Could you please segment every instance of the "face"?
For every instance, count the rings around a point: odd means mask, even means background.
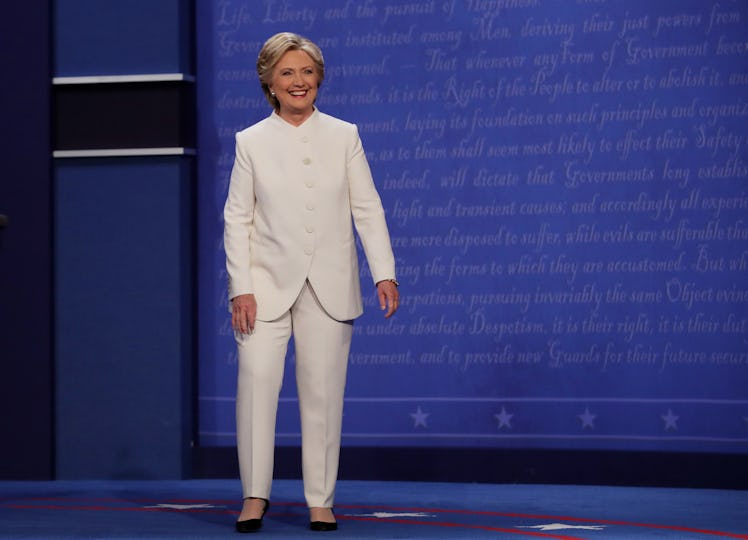
[[[285,53],[277,63],[273,70],[271,80],[268,86],[275,94],[280,104],[279,114],[284,117],[290,115],[308,115],[312,113],[314,101],[316,97],[319,84],[319,78],[312,58],[305,52],[301,50],[292,50]]]

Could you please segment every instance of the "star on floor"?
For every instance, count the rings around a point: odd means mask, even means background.
[[[668,410],[666,415],[661,415],[662,419],[665,423],[664,429],[667,431],[671,430],[677,430],[677,423],[679,416],[674,415],[670,408]]]
[[[431,413],[424,413],[421,409],[419,405],[415,413],[410,413],[410,415],[413,419],[414,423],[414,428],[421,426],[424,427],[428,427],[426,420]]]
[[[582,424],[581,426],[583,430],[587,428],[593,429],[595,428],[594,424],[595,418],[596,420],[597,415],[591,413],[587,407],[586,407],[584,412],[576,417],[581,420]]]
[[[506,408],[502,406],[501,412],[497,414],[494,414],[494,416],[498,421],[498,429],[505,427],[511,429],[511,420],[515,414],[510,414],[504,409]]]
[[[184,510],[200,509],[219,508],[224,508],[224,506],[218,506],[210,504],[178,504],[163,503],[151,506],[146,506],[143,508],[157,508],[161,509]]]
[[[408,517],[412,518],[427,517],[436,517],[436,515],[419,512],[405,512],[401,513],[381,512],[375,512],[368,514],[346,514],[344,515],[359,517],[373,517],[382,519],[393,518],[403,518]]]
[[[571,525],[560,523],[553,523],[549,524],[533,526],[518,526],[515,528],[522,528],[537,529],[543,531],[550,531],[568,529],[600,530],[604,530],[605,526],[581,526]]]

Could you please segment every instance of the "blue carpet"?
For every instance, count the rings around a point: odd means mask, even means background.
[[[303,503],[301,481],[281,480],[274,483],[271,508],[257,537],[280,539],[324,535],[329,539],[452,538],[649,539],[678,539],[735,538],[748,539],[748,492],[736,491],[614,487],[378,482],[339,482],[336,509],[340,529],[333,533],[313,533],[307,530],[308,513]],[[240,505],[238,480],[194,480],[186,481],[98,481],[0,482],[0,538],[41,538],[48,539],[79,538],[223,538],[234,533],[233,525]]]

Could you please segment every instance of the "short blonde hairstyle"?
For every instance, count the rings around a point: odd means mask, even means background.
[[[270,37],[263,46],[258,56],[256,67],[263,92],[267,100],[277,112],[281,106],[277,98],[271,94],[269,86],[272,76],[273,70],[280,59],[286,52],[293,50],[300,50],[306,52],[313,60],[319,79],[319,86],[324,78],[324,60],[320,48],[312,41],[295,33],[283,32]]]

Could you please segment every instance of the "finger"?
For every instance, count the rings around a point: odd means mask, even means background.
[[[232,314],[232,319],[234,330],[242,333],[246,333],[245,317],[243,311],[240,307],[237,307],[235,311]]]
[[[247,334],[246,327],[246,315],[243,310],[240,310],[238,314],[237,313],[238,325],[238,331],[239,331],[243,334]]]
[[[387,301],[387,298],[385,293],[383,289],[379,289],[377,294],[379,301],[380,306],[380,310],[385,310]]]
[[[239,316],[241,328],[241,332],[244,334],[248,334],[250,329],[249,322],[249,318],[250,316],[248,308],[246,306],[242,306],[240,312],[240,316]]]
[[[388,299],[388,310],[386,314],[385,313],[385,318],[388,318],[394,314],[397,309],[398,301],[397,297],[395,296],[389,296]]]

